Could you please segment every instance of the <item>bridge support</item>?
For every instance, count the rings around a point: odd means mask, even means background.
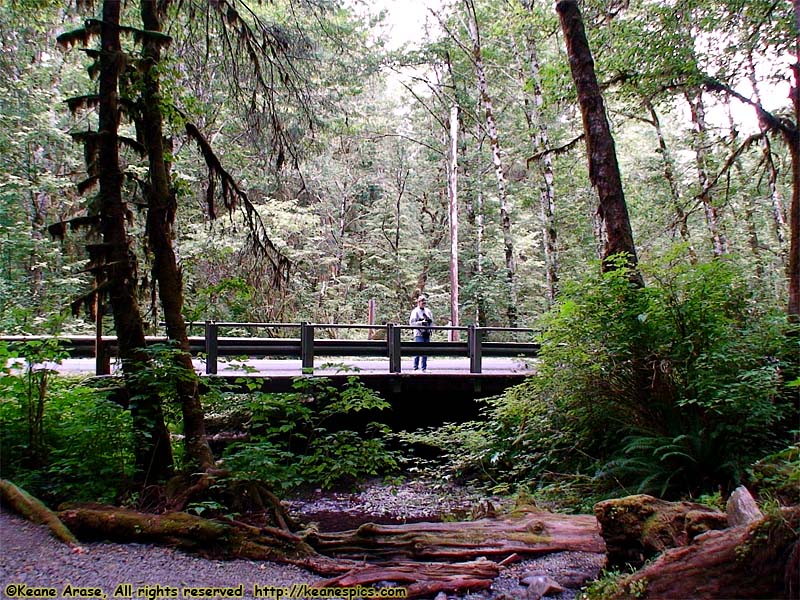
[[[110,366],[111,360],[111,353],[107,342],[102,339],[102,335],[96,339],[95,354],[96,352],[95,361],[95,371],[97,375],[108,375],[112,372]]]

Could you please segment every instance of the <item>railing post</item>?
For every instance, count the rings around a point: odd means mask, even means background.
[[[482,363],[482,343],[483,331],[474,325],[470,325],[468,328],[468,351],[470,359],[470,373],[481,373]]]
[[[392,323],[387,323],[387,349],[389,357],[389,373],[401,373],[401,329]]]
[[[205,341],[206,363],[206,374],[213,375],[217,374],[218,364],[218,327],[215,321],[205,321]]]
[[[314,326],[306,322],[301,322],[301,368],[304,373],[313,373],[314,363]]]

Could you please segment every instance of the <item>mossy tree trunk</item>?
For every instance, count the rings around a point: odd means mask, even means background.
[[[168,3],[157,3],[145,0],[141,2],[142,25],[147,33],[143,40],[143,59],[142,63],[143,83],[140,112],[137,116],[137,126],[145,144],[149,167],[149,179],[146,191],[148,240],[153,257],[153,273],[158,289],[169,339],[177,343],[179,351],[174,357],[180,373],[176,383],[182,410],[185,453],[184,469],[190,472],[204,471],[213,466],[213,456],[206,437],[203,409],[200,400],[198,379],[191,360],[187,328],[182,312],[184,300],[182,276],[174,249],[175,239],[174,227],[177,208],[177,199],[170,180],[170,168],[167,158],[168,149],[164,138],[161,90],[158,71],[161,61],[161,45],[169,41],[160,35],[162,28],[162,11],[166,10]]]
[[[129,210],[123,198],[123,175],[120,163],[118,129],[121,117],[119,102],[119,76],[127,61],[120,40],[120,1],[104,0],[102,8],[99,95],[99,127],[95,156],[99,187],[98,198],[100,229],[107,254],[103,270],[104,284],[108,289],[124,377],[131,396],[130,407],[134,425],[135,479],[144,484],[165,479],[172,474],[173,464],[169,434],[165,425],[160,397],[145,382],[142,372],[148,364],[143,320],[139,309],[137,288],[138,272],[135,254],[129,246],[129,238],[126,225]],[[90,174],[94,166],[89,164]]]

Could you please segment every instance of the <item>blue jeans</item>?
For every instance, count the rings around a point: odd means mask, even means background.
[[[415,356],[413,362],[413,366],[414,370],[418,370],[421,366],[422,371],[427,369],[427,356],[422,355],[420,356]],[[430,338],[426,336],[415,336],[413,340],[417,343],[428,343],[430,340]]]

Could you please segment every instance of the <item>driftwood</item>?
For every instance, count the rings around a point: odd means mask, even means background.
[[[528,510],[498,519],[486,519],[463,523],[423,523],[384,526],[366,524],[353,531],[320,534],[314,531],[299,535],[274,527],[257,527],[231,520],[211,520],[180,512],[157,515],[113,507],[95,505],[68,507],[59,513],[61,520],[81,539],[106,539],[114,541],[165,544],[208,556],[276,561],[298,565],[333,578],[320,584],[329,587],[352,586],[383,582],[406,586],[409,598],[434,595],[440,591],[455,592],[488,588],[501,570],[499,564],[486,558],[502,560],[512,556],[521,556],[568,550],[603,553],[605,548],[594,517],[563,515]]]
[[[47,525],[54,537],[72,546],[78,546],[78,541],[72,533],[57,516],[39,500],[9,481],[0,479],[0,501],[31,522]]]
[[[381,566],[377,565],[361,567],[339,577],[322,582],[319,587],[348,587],[365,586],[381,582],[390,582],[406,588],[408,598],[430,597],[440,592],[459,593],[484,589],[488,589],[499,573],[500,567],[490,560],[478,560],[461,563],[426,563],[408,562]]]
[[[748,526],[708,532],[699,536],[688,546],[669,550],[643,569],[622,581],[619,592],[611,598],[618,600],[638,598],[648,600],[686,598],[697,600],[709,600],[721,598],[751,598],[798,599],[800,576],[800,543],[797,538],[800,524],[800,507],[793,507],[778,514],[766,517]]]
[[[532,555],[568,550],[601,553],[605,552],[605,545],[599,533],[596,519],[590,515],[563,515],[534,510],[524,510],[505,517],[465,522],[435,523],[419,523],[400,525],[377,525],[368,523],[355,530],[336,533],[310,533],[303,538],[318,551],[329,556],[377,561],[389,561],[410,559],[428,561],[461,561],[484,557],[492,557],[501,560],[513,554]]]

